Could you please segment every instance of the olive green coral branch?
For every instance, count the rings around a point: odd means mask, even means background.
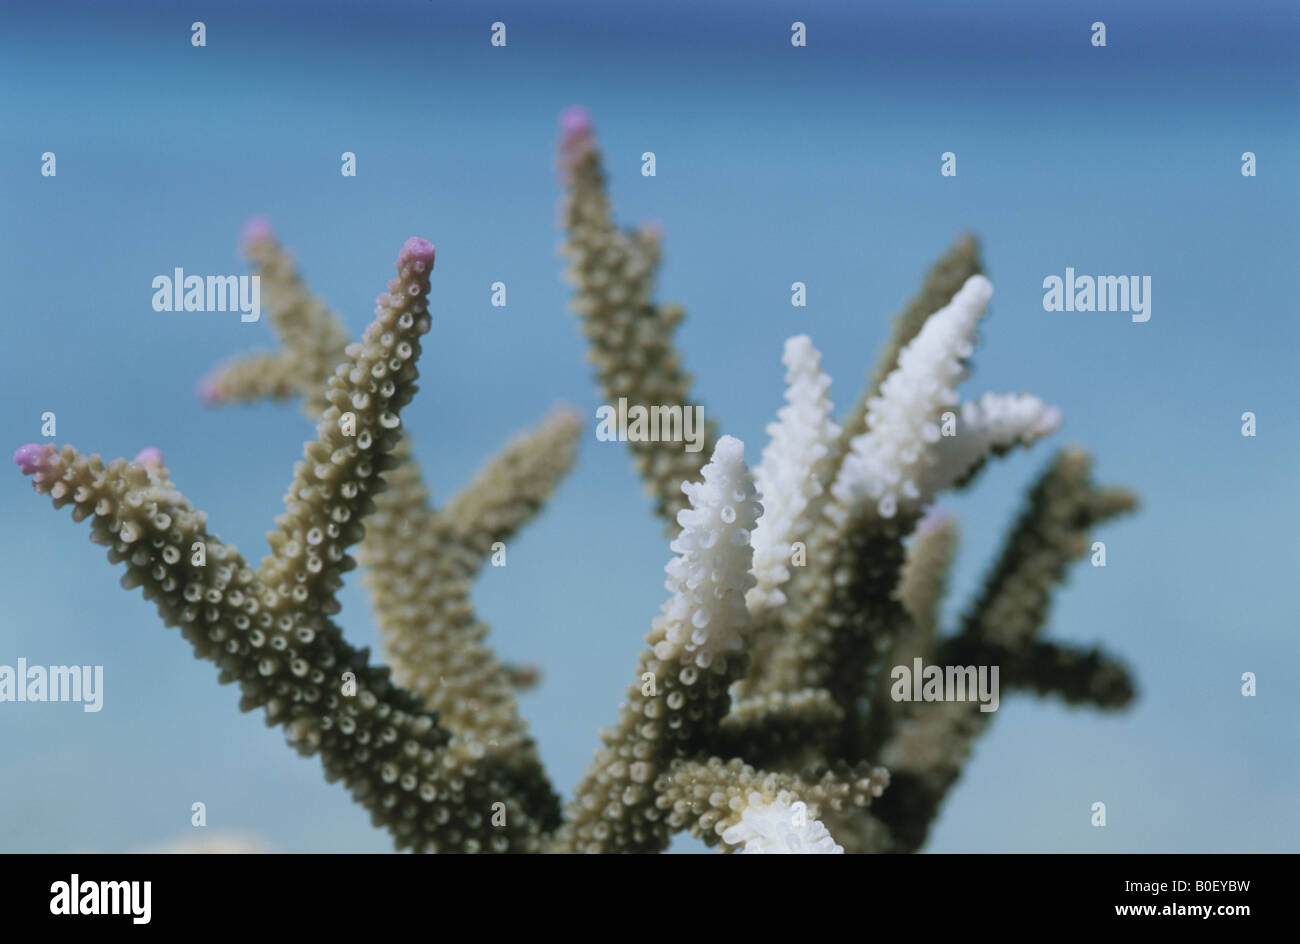
[[[693,403],[690,375],[683,370],[671,337],[684,312],[680,305],[661,305],[652,300],[662,238],[653,226],[626,234],[613,223],[611,204],[605,188],[605,173],[588,114],[573,108],[562,117],[561,159],[570,191],[563,214],[570,276],[578,291],[572,308],[583,319],[583,332],[589,343],[589,359],[594,362],[603,394],[612,405],[623,398],[634,404],[689,408]],[[629,443],[639,472],[654,500],[656,511],[672,530],[678,512],[687,506],[680,489],[681,482],[695,479],[714,449],[718,425],[707,419],[699,451],[687,452],[681,442],[635,441]]]
[[[254,354],[234,359],[215,370],[199,384],[202,398],[209,402],[242,402],[262,398],[287,399],[295,395],[303,396],[303,409],[313,421],[328,408],[327,383],[336,366],[344,360],[349,337],[341,320],[305,286],[294,261],[275,236],[268,221],[258,216],[245,224],[241,241],[244,254],[255,266],[265,305],[270,309],[270,322],[283,347],[281,354]]]
[[[445,713],[443,722],[478,748],[507,752],[518,747],[530,771],[538,767],[534,748],[518,715],[513,693],[519,688],[483,641],[488,628],[476,619],[467,584],[498,541],[505,541],[534,516],[572,465],[579,423],[571,411],[561,409],[507,445],[443,510],[431,506],[409,435],[403,435],[391,451],[384,474],[387,491],[379,492],[362,541],[361,561],[371,570],[366,582],[377,615],[386,654],[399,680]],[[346,358],[347,338],[342,322],[306,287],[293,261],[262,217],[247,223],[242,236],[243,251],[257,269],[285,353],[238,359],[217,370],[202,386],[208,402],[238,402],[271,393],[279,397],[301,396],[303,409],[315,421],[333,406],[327,393],[336,366]]]
[[[377,495],[362,552],[366,585],[387,655],[398,680],[440,712],[447,727],[459,736],[453,749],[465,759],[489,755],[502,765],[517,766],[520,778],[533,780],[538,791],[544,788],[536,746],[518,712],[513,681],[485,641],[487,627],[478,620],[469,597],[471,574],[479,559],[449,554],[446,523],[431,508],[416,463],[404,460],[385,473],[386,489]],[[397,446],[400,454],[410,449],[405,440]]]
[[[142,586],[168,625],[178,626],[197,654],[221,667],[220,682],[240,682],[242,710],[264,709],[269,724],[280,725],[301,754],[320,754],[328,780],[342,779],[376,821],[391,831],[399,847],[427,851],[535,851],[559,817],[557,800],[538,773],[457,744],[458,738],[418,696],[390,682],[388,670],[368,665],[366,652],[349,646],[329,616],[338,609],[334,594],[363,517],[371,508],[389,450],[397,443],[398,414],[414,393],[420,336],[430,328],[426,301],[434,248],[422,240],[409,240],[398,259],[399,273],[360,344],[352,345],[330,385],[317,442],[307,444],[277,530],[270,535],[273,550],[258,571],[206,529],[206,519],[173,487],[157,454],[129,463],[82,456],[70,447],[24,446],[14,457],[40,493],[49,494],[57,508],[72,503],[74,519],[92,518],[92,539],[109,546],[109,561],[126,563],[125,587]]]
[[[962,636],[946,642],[933,657],[934,664],[951,665],[999,665],[1000,683],[1004,691],[1024,691],[1043,697],[1058,697],[1067,705],[1086,705],[1105,710],[1124,708],[1131,703],[1137,691],[1131,672],[1123,661],[1097,647],[1085,648],[1034,639],[1015,646],[973,642]]]
[[[710,745],[713,752],[725,757],[742,757],[759,767],[792,768],[825,756],[828,736],[838,729],[844,718],[844,712],[828,691],[821,689],[807,689],[790,693],[781,692],[735,699],[728,714],[720,722]]]
[[[479,471],[474,480],[441,509],[440,517],[450,543],[469,550],[470,558],[481,564],[492,552],[497,543],[506,541],[539,512],[559,482],[571,469],[582,424],[576,412],[569,408],[560,408],[553,411],[535,428],[517,435]]]
[[[1060,453],[1031,488],[1027,505],[1009,535],[995,567],[955,637],[940,642],[936,658],[959,660],[950,664],[1005,664],[1009,669],[1006,683],[1012,688],[1059,695],[1069,703],[1084,703],[1106,708],[1121,707],[1132,698],[1133,682],[1123,665],[1098,651],[1089,652],[1041,643],[1036,637],[1044,625],[1053,589],[1063,580],[1069,563],[1086,553],[1091,528],[1137,506],[1133,494],[1121,489],[1095,487],[1090,478],[1090,459],[1082,450],[1072,449]],[[883,742],[879,756],[895,776],[894,789],[871,813],[887,827],[891,851],[913,851],[921,846],[944,798],[957,779],[974,740],[985,730],[993,716],[964,701],[919,704],[890,731],[875,730],[875,740]]]
[[[305,445],[303,459],[295,465],[294,478],[285,496],[286,511],[275,520],[279,528],[267,536],[272,553],[265,558],[258,577],[274,597],[267,602],[273,610],[301,610],[322,606],[336,609],[335,596],[342,583],[342,574],[356,565],[346,551],[366,533],[360,518],[374,510],[373,495],[381,489],[380,474],[393,463],[390,454],[400,438],[398,413],[415,394],[420,340],[431,324],[426,302],[433,259],[431,245],[421,242],[409,242],[398,259],[399,275],[378,299],[375,318],[360,341],[346,348],[347,359],[338,366],[325,391],[326,406],[317,423],[318,439]]]

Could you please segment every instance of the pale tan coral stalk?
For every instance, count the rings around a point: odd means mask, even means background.
[[[225,363],[200,383],[200,395],[209,402],[241,402],[264,398],[284,399],[301,394],[306,414],[314,419],[328,408],[327,383],[336,366],[344,360],[349,337],[341,320],[305,286],[289,253],[282,247],[265,218],[255,217],[245,225],[241,241],[244,254],[254,264],[261,286],[263,303],[269,308],[272,327],[281,340],[282,350],[279,354],[252,354]]]
[[[570,109],[561,117],[561,161],[570,189],[565,211],[566,251],[571,263],[568,274],[578,290],[572,308],[583,320],[583,330],[606,402],[615,406],[622,397],[634,405],[691,408],[699,404],[672,342],[673,330],[684,314],[679,305],[661,305],[652,300],[659,261],[660,235],[654,227],[630,234],[619,231],[612,219],[601,156],[588,115],[581,109]],[[676,513],[686,507],[679,485],[695,478],[714,449],[717,426],[707,418],[699,451],[686,451],[683,442],[630,441],[638,470],[655,502],[656,510],[672,529]]]

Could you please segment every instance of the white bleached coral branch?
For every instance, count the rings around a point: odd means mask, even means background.
[[[808,817],[805,805],[801,801],[790,805],[781,798],[770,800],[757,793],[752,793],[738,823],[725,830],[722,835],[723,841],[734,846],[741,846],[741,854],[843,854],[844,848],[837,844],[822,822]]]
[[[673,593],[655,622],[666,634],[654,647],[654,655],[664,662],[675,659],[707,669],[718,658],[742,650],[751,618],[745,604],[745,592],[756,583],[751,571],[753,552],[749,539],[763,510],[744,459],[744,444],[732,436],[721,437],[708,464],[703,468],[703,482],[684,482],[682,488],[692,505],[676,515],[682,531],[670,546],[677,555],[665,568],[668,578],[665,585]]]
[[[881,517],[891,518],[901,509],[915,511],[931,496],[924,490],[931,482],[930,468],[938,461],[933,446],[941,439],[938,422],[943,411],[958,404],[957,385],[967,376],[964,360],[972,353],[976,326],[993,292],[988,279],[978,274],[968,279],[949,304],[928,318],[918,335],[900,352],[897,368],[882,383],[880,395],[869,400],[866,432],[854,438],[832,490],[840,514],[853,514],[870,500]]]
[[[831,417],[833,407],[828,395],[831,379],[820,369],[820,354],[807,335],[799,335],[786,340],[782,360],[787,369],[785,398],[788,403],[779,410],[778,420],[766,426],[770,439],[754,475],[765,512],[753,536],[755,587],[746,595],[751,611],[782,605],[786,598],[779,588],[791,577],[788,568],[792,543],[805,538],[821,510],[838,453],[836,444],[841,430]]]
[[[1063,421],[1059,408],[1044,404],[1038,397],[1028,394],[1006,394],[986,393],[979,400],[964,402],[959,413],[955,436],[942,437],[933,448],[935,462],[926,470],[924,491],[932,495],[958,482],[992,454],[1019,445],[1030,445],[1037,440],[1056,431]]]

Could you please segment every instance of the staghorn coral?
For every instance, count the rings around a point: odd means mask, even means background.
[[[23,445],[14,460],[42,494],[91,522],[92,534],[173,627],[242,690],[241,709],[260,708],[301,753],[320,755],[327,779],[341,779],[401,848],[430,852],[655,852],[684,830],[725,852],[841,853],[917,850],[990,716],[968,701],[902,703],[889,697],[890,668],[920,658],[935,664],[1001,666],[1007,688],[1114,710],[1134,696],[1128,670],[1110,655],[1042,640],[1052,590],[1087,547],[1091,528],[1135,506],[1131,494],[1092,485],[1087,454],[1067,449],[1040,476],[992,574],[955,633],[944,633],[938,613],[956,541],[956,522],[932,507],[942,491],[969,486],[991,459],[1055,432],[1061,412],[1028,394],[958,395],[993,286],[982,275],[974,237],[959,239],[900,317],[865,392],[840,427],[832,418],[830,384],[811,339],[800,334],[784,346],[786,398],[752,473],[743,443],[710,424],[698,454],[670,441],[629,443],[657,511],[675,527],[663,606],[646,635],[623,706],[563,811],[515,703],[514,691],[537,681],[537,669],[500,663],[470,602],[471,583],[489,553],[534,516],[571,464],[581,424],[563,409],[507,445],[463,492],[437,509],[423,483],[400,412],[415,394],[421,338],[434,325],[427,301],[435,250],[421,238],[407,241],[361,341],[349,344],[341,322],[308,291],[265,219],[245,227],[244,250],[263,278],[283,352],[251,354],[218,368],[198,389],[211,404],[300,396],[315,426],[258,569],[216,537],[176,488],[157,449],[107,463],[67,447]],[[615,225],[591,118],[579,108],[561,117],[560,162],[569,191],[563,215],[578,311],[604,396],[685,408],[693,395],[670,336],[682,310],[652,300],[661,239],[653,227],[625,233]],[[346,643],[331,618],[356,545],[389,663],[383,668]]]

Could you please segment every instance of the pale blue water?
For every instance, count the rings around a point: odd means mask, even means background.
[[[1294,4],[1064,3],[811,4],[536,4],[505,0],[485,14],[469,3],[227,3],[199,13],[171,4],[7,4],[0,34],[0,192],[3,196],[0,445],[38,440],[41,412],[58,413],[58,440],[113,457],[160,446],[176,479],[220,534],[256,560],[309,427],[292,406],[208,411],[191,394],[196,379],[223,358],[273,342],[268,328],[231,315],[153,312],[150,279],[173,270],[241,274],[236,232],[251,213],[268,212],[314,286],[359,334],[403,240],[418,233],[438,243],[434,330],[424,348],[422,393],[406,415],[435,494],[448,497],[507,436],[564,399],[592,414],[598,401],[556,258],[555,118],[566,104],[585,103],[596,118],[622,220],[661,219],[667,234],[660,295],[688,305],[680,343],[706,409],[756,457],[781,397],[781,340],[804,331],[822,348],[838,404],[853,401],[894,312],[958,231],[978,231],[996,293],[967,391],[1030,390],[1063,408],[1068,424],[1057,440],[1089,446],[1100,478],[1141,492],[1141,514],[1105,528],[1109,567],[1077,567],[1053,606],[1052,637],[1103,644],[1130,659],[1142,689],[1135,709],[1113,717],[1008,697],[932,835],[931,850],[1294,850],[1300,837],[1294,572],[1300,523],[1295,288],[1297,237]],[[187,836],[192,802],[207,803],[209,830],[252,830],[282,850],[389,850],[365,812],[251,715],[137,594],[124,594],[101,549],[10,469],[0,476],[0,662],[104,664],[104,711],[89,715],[73,705],[0,704],[0,850],[124,850]],[[567,795],[616,710],[659,602],[668,549],[621,446],[596,442],[593,420],[576,468],[544,515],[511,545],[508,568],[486,570],[474,596],[505,657],[542,662],[547,678],[523,703],[556,784]],[[974,493],[946,502],[964,521],[952,611],[976,588],[1027,483],[1051,453],[1043,446],[991,469]],[[1153,316],[1043,312],[1041,281],[1065,271],[1151,276]],[[340,620],[355,643],[378,644],[354,575]],[[808,21],[808,48],[788,45],[792,19]],[[489,284],[508,283],[509,308],[489,306]],[[1107,802],[1110,826],[1088,826],[1092,801]],[[792,281],[808,283],[809,307],[789,307]],[[491,20],[507,22],[508,47],[489,46]],[[190,22],[206,20],[208,47],[190,47]],[[1258,673],[1259,697],[1240,697],[1241,672]],[[1107,22],[1108,47],[1090,46],[1089,23]],[[939,176],[941,152],[957,153],[958,177]],[[1245,410],[1259,415],[1256,439],[1238,434]],[[341,152],[357,154],[358,177],[339,175]],[[58,177],[39,176],[45,150],[57,153]],[[1239,174],[1245,150],[1258,154],[1258,177]],[[645,150],[656,151],[657,177],[638,173]]]

